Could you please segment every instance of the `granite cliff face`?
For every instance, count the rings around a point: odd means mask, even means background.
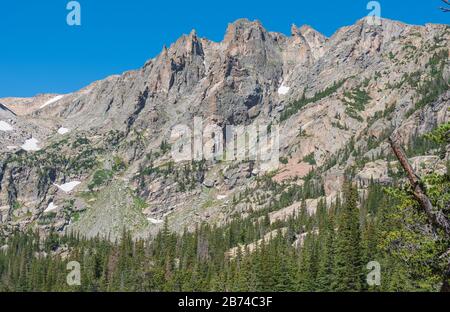
[[[343,27],[329,39],[308,26],[292,26],[291,36],[267,31],[259,22],[242,19],[229,25],[222,42],[214,42],[198,37],[195,31],[183,36],[139,69],[98,81],[74,93],[63,95],[45,95],[24,99],[0,99],[0,226],[5,232],[17,228],[38,228],[44,231],[77,231],[88,236],[103,235],[115,238],[125,226],[138,237],[156,233],[166,217],[171,229],[179,231],[203,221],[221,223],[261,208],[277,197],[277,191],[261,186],[260,181],[265,176],[283,187],[303,184],[312,170],[323,185],[324,196],[332,200],[339,194],[345,171],[355,169],[362,193],[370,180],[389,183],[387,136],[396,130],[406,146],[438,124],[449,120],[449,50],[450,28],[446,25],[413,26],[382,19],[382,25],[371,25],[364,19],[351,26]],[[279,127],[281,168],[270,173],[260,172],[252,161],[227,162],[209,161],[174,163],[170,156],[171,130],[178,124],[192,125],[194,117],[202,117],[205,123],[212,121],[224,130],[227,125],[262,125]],[[423,168],[422,161],[439,171],[445,160],[424,155],[414,155],[418,170]]]

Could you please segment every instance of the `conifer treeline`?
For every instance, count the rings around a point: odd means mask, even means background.
[[[312,171],[302,187],[293,186],[286,188],[276,183],[269,177],[257,181],[260,188],[268,188],[280,195],[267,208],[253,212],[243,220],[238,216],[227,225],[218,227],[202,224],[195,231],[178,234],[169,231],[167,222],[155,238],[133,241],[131,234],[124,231],[121,240],[115,243],[99,238],[86,239],[75,235],[61,235],[54,233],[42,238],[37,232],[15,233],[7,238],[0,236],[0,291],[434,291],[439,290],[445,280],[448,285],[448,251],[450,240],[441,231],[431,228],[426,216],[412,195],[409,186],[387,188],[372,182],[366,190],[359,192],[352,182],[345,182],[342,201],[339,196],[333,204],[320,200],[315,215],[308,215],[305,198],[317,198],[323,195],[323,188]],[[422,178],[432,205],[449,217],[450,187],[450,162],[447,161],[446,174],[433,173]],[[268,213],[288,206],[297,201],[302,201],[300,212],[286,220],[270,223]],[[443,150],[449,142],[450,123],[445,123],[426,136]],[[275,231],[279,233],[266,243],[262,243],[252,252],[247,248],[238,251],[236,257],[230,258],[227,252],[230,248],[254,242]],[[80,286],[70,286],[67,282],[67,264],[76,260],[80,265]],[[381,270],[380,284],[368,284],[366,277],[372,267],[366,264],[377,262]],[[243,198],[234,198],[235,203]]]
[[[394,234],[399,224],[390,217],[398,203],[396,199],[382,191],[382,187],[372,183],[367,192],[359,196],[355,187],[346,183],[343,199],[329,205],[321,200],[315,215],[309,216],[303,202],[301,212],[285,221],[275,223],[277,228],[288,228],[283,236],[281,232],[268,243],[262,244],[252,253],[247,250],[241,250],[233,260],[225,256],[225,252],[238,244],[244,244],[261,237],[274,227],[269,224],[267,215],[255,222],[246,221],[234,222],[224,227],[213,227],[204,223],[191,233],[186,231],[180,235],[171,233],[165,224],[164,228],[154,239],[134,241],[129,233],[124,231],[122,239],[115,243],[100,238],[86,239],[72,235],[60,236],[54,232],[45,239],[36,233],[16,233],[8,238],[0,238],[0,246],[8,245],[0,255],[0,291],[378,291],[437,290],[439,282],[433,270],[414,271],[399,257],[395,256],[386,237]],[[369,261],[378,261],[381,266],[381,286],[367,286],[366,276],[370,271],[365,267]],[[81,286],[69,286],[65,279],[69,272],[66,267],[69,261],[78,261],[81,266]]]

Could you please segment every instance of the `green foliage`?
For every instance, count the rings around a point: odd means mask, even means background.
[[[18,201],[17,200],[13,202],[12,207],[13,210],[17,210],[21,208],[22,206],[22,204]]]
[[[84,136],[79,136],[81,137],[77,137],[75,141],[72,144],[72,148],[77,148],[83,145],[87,145],[90,144],[90,140]]]
[[[251,199],[266,204],[262,209],[231,215],[227,223],[217,226],[198,224],[191,232],[175,233],[169,232],[169,218],[159,233],[150,239],[133,239],[126,230],[119,241],[113,242],[98,237],[89,239],[68,233],[60,234],[53,232],[47,237],[41,237],[39,232],[15,232],[6,238],[0,235],[0,245],[7,244],[9,249],[0,251],[0,291],[438,291],[442,282],[448,259],[441,257],[450,245],[449,239],[439,230],[431,231],[426,215],[415,200],[409,186],[384,188],[372,181],[364,192],[359,193],[350,180],[345,183],[342,201],[339,196],[332,204],[319,199],[315,215],[308,214],[307,199],[324,196],[323,182],[318,171],[314,170],[305,177],[302,186],[276,183],[270,174],[256,178],[255,188],[248,188],[233,199],[234,205]],[[422,182],[434,207],[449,216],[448,204],[450,200],[450,178],[448,173],[440,175],[436,173],[423,177]],[[167,162],[160,170],[171,170],[169,175],[179,175],[180,181],[203,169],[204,163],[185,164],[184,173]],[[365,281],[368,261],[378,261],[381,266],[381,286],[368,286]],[[69,286],[66,282],[68,260],[81,262],[81,286]],[[270,222],[270,213],[289,206],[300,202],[298,211],[286,219]],[[442,125],[426,136],[442,146],[447,144],[448,125]],[[228,251],[232,248],[256,242],[269,233],[278,233],[269,241],[262,242],[251,252],[245,247],[230,258]],[[93,179],[103,184],[111,176],[112,172],[99,170]],[[142,210],[149,207],[141,197],[134,197],[134,206]],[[357,152],[352,139],[346,148],[347,156]],[[39,221],[51,224],[54,213]],[[72,221],[77,221],[80,212],[72,213]],[[262,195],[255,190],[265,190]]]
[[[440,283],[449,278],[448,273],[448,259],[442,256],[447,252],[450,240],[440,229],[436,228],[431,224],[426,213],[412,195],[412,188],[408,185],[401,188],[391,188],[387,190],[388,194],[394,200],[395,204],[389,207],[385,207],[383,215],[384,219],[381,226],[383,235],[380,244],[382,250],[392,256],[388,260],[398,266],[402,266],[406,276],[411,277],[407,284],[409,289],[418,289],[430,291],[438,290]],[[448,171],[444,174],[433,173],[423,177],[421,182],[424,186],[434,209],[441,212],[446,218],[450,218],[450,212],[448,208],[450,203],[450,176]],[[449,123],[440,126],[425,137],[444,147],[448,142],[448,135]],[[402,280],[393,287],[401,289]]]
[[[141,168],[138,177],[143,185],[145,183],[144,179],[149,176],[151,180],[161,177],[169,178],[178,183],[177,190],[184,193],[187,190],[192,190],[203,182],[204,177],[206,170],[206,163],[203,159],[202,161],[193,161],[182,164],[176,164],[172,161],[170,161],[157,167],[155,167],[152,160],[147,167]]]
[[[390,256],[390,261],[401,267],[409,280],[409,284],[414,288],[418,288],[422,290],[438,290],[440,274],[436,270],[443,264],[439,264],[439,257],[445,250],[446,242],[437,240],[427,231],[427,221],[426,217],[407,190],[395,189],[390,188],[388,191],[389,196],[397,203],[392,207],[385,207],[384,222],[381,232],[380,248],[385,254]],[[397,290],[401,285],[396,285]]]
[[[316,165],[316,161],[315,159],[314,152],[311,153],[307,155],[303,158],[303,161],[311,165]]]
[[[435,150],[439,149],[439,144],[431,140],[427,136],[427,135],[422,136],[415,134],[414,134],[409,141],[408,145],[406,149],[406,153],[408,157],[412,157],[422,155],[432,154]]]
[[[126,168],[126,164],[125,163],[119,156],[115,155],[113,158],[113,162],[112,169],[114,172],[117,172],[125,169]]]
[[[165,140],[163,140],[160,145],[160,149],[163,155],[169,151],[170,151],[171,147],[171,145]]]
[[[126,133],[122,131],[116,130],[110,130],[106,136],[107,137],[103,140],[105,141],[107,146],[110,147],[114,148],[119,146],[119,144],[123,141],[126,136]]]
[[[104,169],[100,169],[95,172],[91,181],[88,186],[89,189],[91,190],[95,189],[95,188],[105,184],[106,182],[110,181],[113,175],[113,171]]]
[[[342,130],[348,130],[348,126],[346,125],[342,125],[339,121],[337,122],[332,122],[332,126]]]
[[[286,157],[280,157],[279,159],[280,163],[285,164],[285,165],[288,164],[288,158]]]
[[[324,201],[320,201],[315,215],[309,215],[306,211],[306,202],[302,201],[302,207],[299,213],[275,224],[270,224],[267,213],[254,212],[247,218],[233,218],[230,223],[219,227],[201,223],[194,231],[177,234],[169,232],[167,218],[162,231],[151,240],[132,239],[129,233],[124,232],[120,241],[112,242],[98,238],[87,239],[69,234],[60,236],[53,232],[46,239],[37,233],[15,233],[7,239],[9,248],[7,252],[0,252],[0,291],[235,291],[289,291],[436,290],[439,282],[428,265],[434,258],[435,243],[429,240],[413,240],[420,243],[420,253],[413,254],[396,249],[411,246],[398,243],[403,239],[420,238],[403,234],[399,226],[411,220],[403,220],[393,207],[403,201],[393,198],[402,192],[385,197],[378,185],[370,185],[367,199],[362,199],[362,206],[358,210],[356,189],[348,183],[344,193],[344,200],[327,205]],[[260,244],[256,250],[250,253],[244,249],[234,258],[225,257],[226,253],[230,248],[260,240],[267,232],[286,227],[285,235],[280,232],[269,242]],[[382,285],[369,288],[365,283],[366,263],[373,260],[380,261],[382,269]],[[81,262],[81,286],[70,286],[66,284],[66,265],[69,260]],[[300,189],[285,190],[274,210],[298,200]],[[64,258],[57,256],[62,247],[70,253]],[[303,244],[292,244],[299,233],[303,238]],[[144,207],[144,200],[135,198],[136,206]],[[409,197],[401,197],[407,201],[405,207],[415,204]],[[45,251],[51,256],[38,257]]]
[[[288,119],[293,115],[294,115],[301,109],[307,105],[328,97],[334,93],[345,83],[346,79],[336,82],[331,86],[322,91],[318,92],[311,98],[306,98],[304,94],[300,99],[286,106],[285,110],[281,113],[280,118],[280,123]]]
[[[38,223],[40,225],[46,225],[51,224],[54,220],[56,216],[56,214],[55,212],[51,212],[44,215],[39,218]]]
[[[32,154],[21,152],[16,153],[7,161],[16,166],[36,168],[39,173],[42,189],[52,181],[49,175],[54,175],[58,172],[68,176],[83,174],[89,172],[98,164],[97,157],[105,151],[101,148],[91,146],[90,142],[85,136],[75,137],[72,142],[67,138],[53,143],[43,149]],[[69,153],[60,152],[71,149]]]
[[[362,282],[362,264],[361,251],[361,236],[358,210],[357,203],[358,196],[356,188],[347,184],[345,191],[345,201],[342,209],[338,213],[337,225],[338,231],[335,244],[334,267],[334,277],[333,286],[335,290],[342,291],[360,290]]]
[[[149,205],[147,203],[143,198],[136,196],[133,199],[134,205],[137,209],[142,211],[143,210],[147,208],[148,208]]]
[[[411,85],[416,88],[420,98],[415,104],[415,106],[412,110],[408,112],[407,116],[411,115],[415,111],[424,107],[436,101],[440,95],[449,90],[449,86],[450,84],[448,80],[444,78],[444,69],[448,61],[448,49],[443,49],[433,54],[426,66],[428,70],[428,76],[425,80],[421,80],[416,77],[411,78]]]
[[[346,113],[351,117],[360,121],[362,121],[362,117],[359,114],[359,112],[364,110],[366,105],[368,104],[371,98],[365,90],[360,87],[354,89],[350,91],[344,92],[344,96],[343,103],[347,106]]]
[[[79,221],[80,217],[81,217],[81,213],[78,211],[74,212],[73,212],[72,216],[70,217],[72,217],[72,221],[75,222]]]
[[[425,135],[426,138],[438,144],[444,144],[449,142],[450,134],[450,121],[446,123],[438,126],[435,130],[430,133]]]

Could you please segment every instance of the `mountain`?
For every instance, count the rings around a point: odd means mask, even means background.
[[[74,231],[89,237],[99,235],[115,240],[126,228],[137,238],[160,232],[166,218],[169,229],[180,233],[186,228],[192,230],[203,222],[220,225],[265,208],[280,198],[280,189],[269,185],[273,183],[285,189],[298,186],[311,187],[307,201],[308,211],[314,213],[320,200],[326,198],[330,204],[340,195],[347,172],[353,172],[361,195],[373,181],[386,185],[392,182],[391,168],[396,162],[388,157],[390,149],[386,138],[394,131],[399,134],[405,147],[412,146],[424,134],[449,120],[449,25],[412,26],[383,18],[381,25],[370,25],[365,18],[340,29],[330,39],[308,26],[292,26],[291,36],[267,31],[260,22],[241,19],[229,25],[221,43],[199,37],[195,31],[183,36],[139,69],[106,78],[68,95],[46,94],[24,99],[0,99],[0,222],[3,232],[31,228],[47,233],[52,229],[68,233]],[[177,125],[192,125],[195,117],[202,117],[204,123],[213,122],[224,132],[228,125],[241,126],[264,125],[268,128],[278,127],[280,135],[280,167],[274,172],[260,171],[254,161],[199,161],[173,162],[170,151],[176,142],[172,134]],[[409,153],[418,172],[445,170],[445,159],[424,152]],[[282,218],[299,209],[289,205],[279,208],[277,218]],[[260,184],[265,178],[273,182]]]

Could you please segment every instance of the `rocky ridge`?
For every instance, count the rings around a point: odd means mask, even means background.
[[[102,235],[116,238],[125,226],[138,237],[157,233],[166,218],[171,229],[179,231],[205,221],[218,224],[227,222],[236,216],[243,217],[266,207],[280,196],[281,190],[310,183],[312,174],[323,186],[323,193],[308,200],[316,205],[319,197],[331,200],[339,195],[345,173],[355,169],[362,193],[370,180],[388,184],[395,173],[395,161],[388,159],[387,136],[396,130],[406,146],[439,124],[449,120],[449,50],[450,28],[446,25],[414,26],[383,19],[381,26],[371,25],[364,19],[340,29],[329,39],[308,26],[292,27],[290,36],[267,31],[260,22],[241,19],[228,26],[223,41],[214,42],[199,37],[195,31],[183,36],[141,68],[95,82],[79,91],[64,95],[42,95],[27,99],[0,99],[0,223],[3,230],[32,227],[47,232],[52,228],[58,231],[76,231],[88,236]],[[172,129],[179,124],[192,125],[193,117],[203,117],[204,123],[213,122],[223,129],[228,125],[255,125],[278,126],[282,135],[280,143],[280,168],[275,172],[259,172],[253,161],[231,162],[209,161],[174,163],[170,155]],[[413,155],[417,168],[443,168],[448,154],[442,158],[425,155]],[[268,177],[280,187],[267,188],[260,182]],[[72,188],[61,187],[75,182],[81,182]]]

